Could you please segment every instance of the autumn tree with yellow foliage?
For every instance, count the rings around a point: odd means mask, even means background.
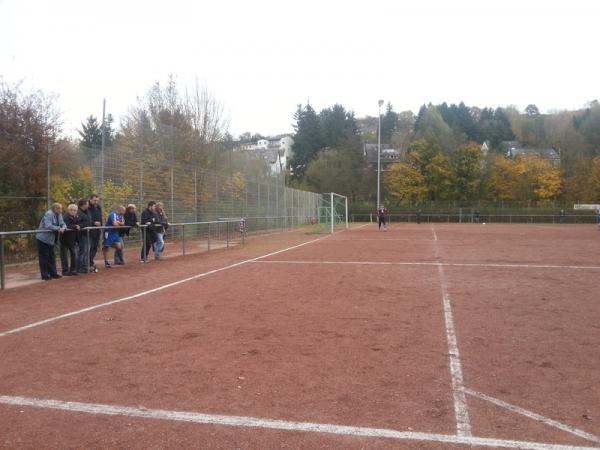
[[[563,192],[563,180],[561,171],[541,158],[530,156],[520,156],[514,160],[498,157],[490,164],[487,188],[490,198],[496,201],[527,201],[532,200],[543,204],[555,199]]]
[[[87,167],[81,167],[69,177],[55,176],[52,177],[52,199],[57,202],[61,203],[66,208],[67,204],[76,203],[81,199],[87,199],[93,191],[93,175],[91,170]]]
[[[384,177],[384,184],[389,195],[393,198],[397,200],[399,204],[407,205],[421,203],[426,199],[428,190],[425,176],[421,173],[420,166],[421,158],[418,153],[414,152],[408,154],[405,162],[396,163],[391,165]]]

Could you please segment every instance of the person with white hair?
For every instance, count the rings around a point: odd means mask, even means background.
[[[78,241],[78,232],[80,229],[80,219],[78,216],[78,207],[74,204],[70,204],[67,208],[67,212],[63,217],[66,228],[64,233],[60,237],[60,256],[63,276],[74,276],[78,275],[77,270],[77,253],[76,248]]]
[[[59,203],[54,203],[50,209],[46,212],[40,222],[36,236],[38,251],[40,272],[42,280],[47,281],[53,279],[61,278],[56,269],[56,262],[54,248],[57,239],[57,235],[63,233],[65,229],[65,224],[62,215],[62,205]]]
[[[157,240],[154,246],[155,259],[158,260],[160,259],[165,247],[165,243],[164,239],[166,231],[169,226],[168,218],[164,209],[164,204],[161,202],[156,202],[156,214],[158,218],[158,223],[156,227],[156,232]]]

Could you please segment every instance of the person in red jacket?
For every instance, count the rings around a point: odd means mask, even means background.
[[[377,210],[378,222],[379,229],[381,229],[382,224],[384,228],[384,231],[387,231],[387,225],[386,221],[389,214],[389,213],[388,209],[383,206],[385,205],[381,205]]]

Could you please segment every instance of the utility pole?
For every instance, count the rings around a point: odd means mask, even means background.
[[[50,166],[50,162],[51,144],[47,144],[47,202],[48,210],[51,206],[51,189]]]
[[[139,186],[140,209],[144,208],[143,207],[144,193],[144,181],[143,183],[144,177],[144,136],[143,132],[144,128],[144,116],[140,111],[139,125],[138,138],[139,142],[140,158],[140,188]]]
[[[385,100],[379,100],[378,103],[378,142],[377,165],[377,210],[380,206],[380,192],[381,170],[381,107]]]
[[[104,175],[105,157],[104,152],[105,154],[105,114],[106,100],[103,98],[102,120],[101,133],[101,161],[100,184],[100,196],[103,201],[104,181]]]

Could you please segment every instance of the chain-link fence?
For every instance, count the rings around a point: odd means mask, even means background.
[[[286,187],[283,173],[270,174],[267,169],[255,170],[261,161],[251,161],[255,164],[248,168],[242,163],[250,157],[234,150],[220,159],[236,160],[222,168],[201,168],[188,164],[167,161],[159,162],[148,160],[116,148],[109,148],[101,155],[92,160],[89,166],[92,172],[94,187],[102,197],[105,213],[119,204],[135,203],[142,210],[148,201],[162,202],[169,221],[178,223],[206,221],[238,217],[248,219],[248,226],[261,222],[256,218],[287,218],[291,226],[307,223],[316,216],[321,195]],[[269,221],[263,221],[260,228],[268,227]]]
[[[0,197],[0,231],[11,231],[36,229],[49,201],[57,201],[66,206],[97,192],[101,197],[105,222],[110,211],[119,205],[136,204],[139,218],[148,201],[162,202],[169,222],[178,225],[169,228],[165,238],[177,246],[184,240],[198,240],[205,246],[216,248],[221,245],[220,241],[235,242],[241,231],[230,227],[221,233],[222,225],[200,226],[191,223],[244,219],[244,233],[248,235],[273,230],[281,230],[310,223],[317,215],[322,195],[285,187],[285,172],[272,170],[269,163],[258,155],[221,144],[208,146],[203,157],[183,158],[175,152],[163,151],[170,146],[148,144],[140,148],[120,144],[106,147],[103,152],[99,149],[80,148],[81,160],[73,161],[70,167],[78,167],[71,173],[51,176],[49,183],[51,196],[42,197]],[[8,236],[3,240],[6,263],[27,263],[35,258],[35,237],[31,234]],[[127,243],[138,245],[141,234],[134,230]]]
[[[407,223],[411,222],[422,223],[492,223],[496,224],[500,223],[509,224],[591,224],[598,223],[597,215],[591,214],[567,214],[563,215],[557,214],[504,214],[482,213],[464,213],[460,212],[452,213],[440,213],[427,211],[425,212],[391,214],[387,217],[390,223]],[[377,222],[377,217],[376,213],[369,214],[353,214],[349,217],[352,222]]]

